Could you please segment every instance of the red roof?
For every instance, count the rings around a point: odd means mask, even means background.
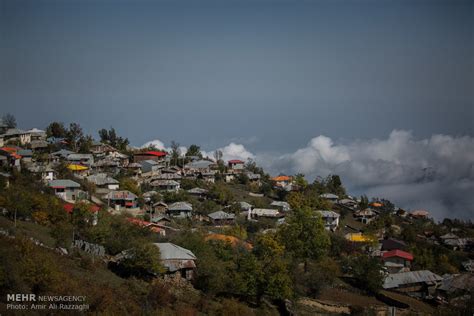
[[[392,250],[384,253],[383,256],[384,260],[385,258],[398,257],[403,258],[407,260],[412,261],[414,257],[413,256],[412,254],[398,249],[394,250]]]
[[[137,225],[141,227],[146,227],[150,229],[152,231],[156,233],[158,233],[162,231],[163,229],[159,227],[155,224],[147,221],[141,220],[137,218],[127,218],[127,222],[128,221],[133,224]]]
[[[245,162],[237,159],[233,159],[235,160],[229,160],[228,163],[235,164],[242,164]]]
[[[138,155],[142,154],[140,155],[149,155],[159,157],[163,157],[167,155],[167,153],[166,152],[156,151],[146,151],[148,152],[140,153]]]

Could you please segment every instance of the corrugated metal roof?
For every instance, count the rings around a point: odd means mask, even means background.
[[[210,213],[208,216],[213,219],[216,220],[234,219],[235,217],[235,215],[230,213],[227,213],[223,211],[215,211],[217,212]]]
[[[324,218],[339,218],[340,216],[339,214],[333,211],[319,210],[318,209],[317,213],[321,214],[321,217]]]
[[[390,274],[386,277],[384,281],[383,288],[386,289],[397,288],[403,285],[422,283],[434,284],[443,279],[442,277],[428,270],[422,270],[418,271],[414,271]]]
[[[170,205],[169,204],[168,210],[171,211],[178,211],[182,210],[187,211],[192,211],[192,209],[193,209],[191,204],[187,202],[176,202]]]
[[[161,259],[164,260],[195,260],[197,259],[193,252],[189,250],[172,243],[154,243],[154,245],[158,247],[160,249]]]
[[[61,187],[76,188],[80,188],[80,184],[78,184],[78,183],[68,179],[56,179],[58,180],[54,180],[48,181],[48,186],[53,187]]]

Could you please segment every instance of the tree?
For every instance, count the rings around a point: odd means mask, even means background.
[[[305,178],[304,174],[298,173],[300,174],[295,175],[294,182],[298,187],[303,189],[307,187],[308,185],[308,183],[306,179]]]
[[[78,123],[71,123],[67,132],[66,137],[67,140],[73,151],[77,150],[79,141],[83,136],[83,131],[81,127]]]
[[[46,131],[47,137],[64,138],[66,138],[67,134],[67,130],[63,123],[61,122],[51,122],[46,129]]]
[[[286,224],[281,226],[278,232],[279,239],[289,252],[291,252],[295,258],[301,259],[304,261],[306,270],[307,259],[318,259],[327,252],[330,246],[330,240],[320,216],[316,214],[309,208],[305,207],[300,209],[295,209],[291,215],[287,217]]]
[[[9,113],[8,113],[4,115],[3,115],[2,119],[3,123],[8,127],[6,128],[16,128],[17,126],[16,120],[15,116]]]
[[[93,143],[93,140],[92,136],[88,135],[81,137],[78,142],[78,149],[80,153],[89,153],[90,151],[90,149]]]
[[[188,157],[195,156],[202,158],[202,155],[200,147],[194,144],[192,144],[188,149],[185,155]]]
[[[220,150],[216,150],[215,152],[214,150],[214,158],[217,163],[218,163],[222,160],[223,154],[224,153]]]
[[[342,185],[341,178],[337,175],[329,175],[325,180],[325,184],[328,191],[329,192],[340,196],[344,196],[346,194],[345,189]]]
[[[100,129],[98,132],[101,142],[107,144],[111,145],[112,147],[116,148],[121,151],[126,151],[129,144],[129,142],[128,138],[125,138],[118,136],[114,128],[112,127],[108,130],[104,129]]]
[[[355,257],[350,259],[349,267],[352,272],[353,277],[357,280],[360,287],[370,293],[377,293],[382,287],[383,282],[384,278],[382,271],[382,267],[381,263],[379,259],[375,257],[371,257],[364,255],[359,255]]]
[[[150,243],[137,243],[133,248],[127,251],[126,258],[120,263],[125,269],[127,273],[131,275],[135,275],[141,277],[146,277],[151,274],[159,274],[165,271],[163,267],[160,262],[160,252],[158,247]]]
[[[179,146],[180,146],[178,142],[172,141],[171,144],[171,162],[175,164],[176,166],[178,165],[178,161],[181,153],[180,152]]]
[[[257,298],[260,300],[262,296],[266,295],[273,299],[285,299],[290,298],[293,294],[292,284],[288,269],[288,263],[285,259],[285,249],[284,245],[280,244],[276,238],[270,234],[263,234],[258,237],[255,244],[254,253],[258,261],[259,267],[257,277]]]

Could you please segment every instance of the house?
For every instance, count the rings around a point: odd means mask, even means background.
[[[31,173],[36,174],[40,176],[42,180],[50,181],[55,179],[57,172],[49,165],[33,165],[28,168],[28,169]]]
[[[246,175],[248,179],[249,183],[254,185],[259,186],[261,185],[261,176],[260,174],[256,174],[251,172],[247,172]]]
[[[202,188],[196,187],[187,191],[188,194],[201,198],[205,197],[207,195],[208,191],[208,190]]]
[[[87,180],[92,183],[96,185],[97,187],[112,190],[118,190],[119,188],[119,181],[109,176],[105,173],[99,173],[97,174],[91,175],[87,177]]]
[[[267,209],[259,208],[249,209],[247,216],[249,218],[247,219],[264,217],[269,218],[280,218],[285,216],[276,209]]]
[[[427,219],[429,216],[429,212],[425,210],[414,210],[409,213],[410,217],[417,219]]]
[[[141,165],[141,169],[143,173],[152,172],[156,172],[160,170],[160,169],[164,167],[163,165],[155,160],[142,160],[138,163]]]
[[[383,284],[383,288],[388,290],[392,290],[408,294],[415,297],[424,298],[429,295],[433,294],[436,287],[443,279],[442,277],[428,270],[419,270],[421,271],[400,272],[402,273],[389,274],[385,279]]]
[[[472,295],[474,292],[474,274],[470,273],[462,273],[464,274],[459,274],[443,275],[443,279],[440,286],[436,289],[441,293],[448,297],[458,297],[464,295]]]
[[[5,143],[13,142],[17,142],[23,145],[29,144],[31,141],[31,133],[28,133],[30,132],[15,128],[10,128],[12,129],[9,129],[2,135]]]
[[[166,268],[168,274],[179,276],[187,280],[191,280],[193,277],[193,272],[196,267],[195,261],[197,260],[196,256],[189,250],[176,245],[172,243],[154,243],[154,245],[158,247],[160,251],[160,256],[162,265]]]
[[[358,202],[352,199],[341,199],[340,201],[339,199],[337,203],[342,206],[352,209],[357,208],[358,204]]]
[[[68,166],[67,164],[67,169],[68,169],[74,173],[72,174],[78,175],[76,176],[84,177],[89,175],[89,167],[81,164],[69,164]]]
[[[280,211],[285,212],[291,211],[291,208],[288,202],[282,201],[274,201],[269,205],[278,208]]]
[[[94,141],[90,147],[90,151],[93,155],[98,156],[103,156],[113,152],[117,152],[117,149],[112,146],[111,145],[100,142]]]
[[[335,231],[339,225],[339,221],[340,215],[337,213],[333,211],[319,210],[320,211],[316,211],[316,213],[320,214],[321,217],[324,224],[325,229],[329,231]]]
[[[21,160],[22,162],[31,163],[33,159],[33,151],[29,149],[21,149],[17,151],[17,153],[20,157],[21,155]]]
[[[215,166],[216,164],[215,162],[207,160],[196,160],[198,161],[193,161],[185,165],[184,168],[185,170],[193,172],[207,172],[211,170],[211,168]]]
[[[234,223],[235,219],[235,215],[230,213],[227,213],[223,211],[217,211],[212,213],[208,214],[208,217],[210,221],[213,225],[219,226],[230,225]]]
[[[229,183],[235,180],[235,178],[236,178],[234,173],[225,173],[223,175],[224,177],[224,181],[227,183]]]
[[[140,227],[146,228],[153,232],[158,234],[163,237],[167,236],[166,235],[166,232],[164,228],[160,227],[161,226],[157,224],[136,218],[129,217],[127,220],[129,222]]]
[[[87,197],[85,192],[80,189],[81,188],[80,184],[71,180],[67,179],[57,179],[55,180],[48,181],[48,187],[52,188],[57,196],[66,201],[71,201],[73,202],[77,200],[84,199]]]
[[[334,203],[339,199],[339,196],[336,195],[331,193],[323,193],[325,194],[321,194],[319,197],[323,199],[327,200]]]
[[[252,209],[253,206],[247,202],[243,201],[239,202],[239,205],[242,211],[246,211],[246,212]]]
[[[126,165],[126,170],[135,176],[136,176],[140,175],[142,171],[141,170],[141,165],[138,163],[130,163]]]
[[[389,238],[381,241],[381,249],[382,251],[401,250],[406,250],[409,248],[408,247],[405,242],[396,239],[390,238]]]
[[[46,132],[37,128],[33,128],[27,131],[31,136],[31,141],[37,141],[42,140],[42,141],[46,140],[46,136],[47,136]]]
[[[216,172],[212,170],[204,172],[201,172],[199,178],[203,179],[206,182],[211,183],[215,183],[215,176]]]
[[[168,205],[162,201],[161,201],[154,203],[152,207],[152,214],[165,214],[168,208]]]
[[[187,202],[176,202],[169,205],[167,210],[167,214],[172,217],[179,218],[190,218],[192,215],[193,208],[191,204]]]
[[[275,177],[271,178],[271,179],[273,183],[274,187],[280,188],[284,188],[290,185],[291,185],[293,180],[292,177],[284,175],[282,175]]]
[[[358,211],[355,214],[354,212],[354,217],[358,220],[365,224],[367,224],[374,220],[377,215],[372,209],[368,208],[367,209]]]
[[[393,250],[385,252],[382,255],[383,262],[389,273],[397,273],[410,271],[411,262],[413,261],[413,256],[411,253],[396,249],[397,250]]]
[[[164,161],[167,155],[167,153],[163,151],[145,151],[147,152],[135,153],[133,157],[135,163],[136,162],[140,162],[146,160],[160,161]]]
[[[176,181],[172,180],[156,180],[149,184],[155,188],[159,191],[174,192],[178,192],[180,188],[180,183]]]
[[[38,152],[45,152],[48,148],[48,142],[44,140],[32,140],[30,143],[30,147],[33,151]]]
[[[376,241],[376,239],[370,236],[362,234],[361,232],[356,232],[358,233],[348,233],[344,236],[346,240],[356,243],[372,243]]]
[[[120,168],[120,163],[110,158],[106,157],[106,158],[98,160],[95,160],[94,164],[92,166],[93,169],[97,171],[105,171],[110,172],[115,174],[115,173],[119,172]]]
[[[67,161],[72,164],[78,164],[90,167],[92,166],[94,162],[94,158],[92,154],[83,154],[71,153],[73,154],[69,154],[66,158]]]
[[[472,248],[474,245],[474,240],[471,238],[461,238],[454,234],[450,233],[440,236],[440,240],[441,239],[443,244],[454,250],[464,250],[468,248]]]
[[[235,159],[233,160],[229,160],[228,163],[228,167],[234,171],[240,172],[241,171],[245,168],[244,167],[245,162],[241,160]]]
[[[108,193],[105,197],[105,199],[107,199],[109,206],[110,206],[116,209],[115,210],[136,208],[137,206],[137,201],[138,197],[134,194],[129,191],[125,190],[122,190],[118,191],[112,191]]]
[[[51,153],[50,156],[51,161],[56,162],[60,162],[58,161],[63,160],[67,159],[68,156],[72,154],[75,154],[75,152],[64,149],[61,149],[61,150]]]

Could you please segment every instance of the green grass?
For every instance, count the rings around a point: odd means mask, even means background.
[[[50,228],[45,226],[40,225],[32,222],[28,222],[22,221],[17,220],[16,230],[14,226],[14,221],[0,215],[0,227],[7,230],[14,230],[16,235],[22,235],[33,238],[41,242],[45,245],[49,247],[55,247],[55,241],[50,235]]]

